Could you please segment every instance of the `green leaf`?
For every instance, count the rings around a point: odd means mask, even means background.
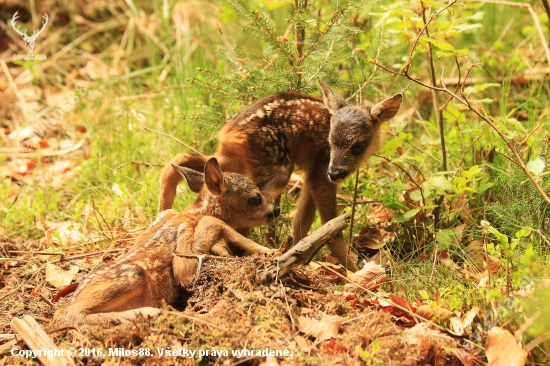
[[[420,295],[423,300],[428,300],[430,297],[427,291],[423,290],[420,290],[418,291]]]
[[[469,86],[465,88],[465,92],[469,94],[485,90],[492,87],[499,87],[502,85],[499,83],[486,83],[482,84],[473,86]]]
[[[488,232],[494,235],[497,239],[500,244],[506,249],[508,246],[508,236],[504,234],[503,234],[498,230],[495,228],[491,226],[488,227]]]
[[[529,36],[531,34],[536,32],[536,28],[532,26],[526,26],[524,27],[523,27],[521,32],[524,37]]]
[[[435,187],[441,189],[445,191],[450,190],[452,190],[452,185],[446,177],[442,176],[433,176],[429,179],[429,183],[430,183]]]
[[[431,43],[436,47],[442,50],[447,51],[454,51],[455,49],[453,45],[447,42],[440,40],[430,38],[422,36],[421,39]]]
[[[484,16],[484,12],[483,11],[479,11],[471,16],[467,17],[468,19],[475,20],[482,20]]]
[[[499,291],[492,289],[489,292],[489,297],[492,298],[499,300],[501,300],[505,297]]]
[[[531,233],[531,229],[529,228],[523,228],[516,232],[515,237],[519,239],[520,238],[529,236]]]
[[[435,238],[436,242],[441,246],[441,249],[447,249],[451,246],[452,246],[454,239],[459,235],[457,231],[450,229],[442,229],[444,230],[440,230],[436,233]]]
[[[422,207],[422,208],[426,210],[428,209],[432,209],[437,207],[440,205],[432,204],[430,205],[426,205]]]
[[[443,112],[443,117],[450,122],[456,122],[461,123],[465,121],[465,114],[458,110],[458,109],[453,103],[449,103]]]
[[[513,126],[515,130],[520,132],[523,133],[527,133],[527,131],[525,128],[517,119],[513,118],[510,118],[506,120],[506,122]]]
[[[534,160],[532,160],[527,163],[526,166],[529,171],[538,176],[542,173],[545,167],[545,163],[543,159],[539,157],[538,157]]]
[[[463,49],[455,50],[455,53],[459,55],[468,56],[470,53],[469,49],[465,49],[467,48]]]
[[[413,191],[410,194],[410,198],[415,201],[421,201],[422,199],[421,191],[418,189]]]
[[[416,208],[409,211],[404,214],[396,216],[397,217],[393,218],[392,222],[395,222],[400,223],[409,221],[412,218],[420,211],[420,208]]]
[[[491,103],[496,102],[492,99],[488,98],[484,98],[482,99],[471,99],[470,102],[479,104],[486,103]]]
[[[478,165],[473,165],[468,171],[464,171],[463,174],[466,178],[471,179],[474,175],[478,174],[481,170]]]
[[[478,23],[473,23],[475,24],[459,24],[452,27],[452,30],[461,32],[466,31],[474,30],[475,29],[482,28],[482,24]]]

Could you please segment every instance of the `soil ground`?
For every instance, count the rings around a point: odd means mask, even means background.
[[[157,319],[138,318],[134,323],[110,327],[92,327],[84,329],[52,329],[50,321],[55,309],[70,300],[69,295],[52,306],[44,299],[51,299],[58,291],[45,281],[45,262],[39,258],[22,259],[21,255],[10,262],[4,262],[0,268],[2,281],[0,319],[0,333],[11,334],[10,320],[30,313],[49,334],[60,348],[82,350],[74,359],[77,364],[94,365],[109,364],[132,365],[138,364],[157,365],[183,364],[188,365],[277,365],[377,365],[463,365],[480,364],[476,351],[468,348],[460,338],[454,338],[423,323],[407,328],[397,326],[391,314],[376,309],[365,295],[350,299],[334,283],[334,278],[307,267],[300,267],[282,281],[268,285],[257,284],[256,273],[270,262],[270,258],[249,257],[205,261],[199,278],[189,293],[190,297],[183,311],[167,307]],[[299,332],[298,325],[301,317],[320,320],[320,328],[330,328],[335,324],[322,321],[338,315],[337,337],[326,340],[314,337],[315,332]],[[2,239],[2,250],[40,250],[39,242]],[[0,365],[31,364],[36,363],[24,357],[12,357],[8,351],[1,356]],[[87,274],[86,261],[79,260],[74,263],[83,268],[82,275]],[[85,355],[86,349],[106,353],[102,356]],[[26,349],[24,342],[20,341],[10,348]],[[180,356],[168,357],[166,351],[179,352]],[[133,349],[137,355],[118,356]],[[265,352],[279,355],[274,357]]]

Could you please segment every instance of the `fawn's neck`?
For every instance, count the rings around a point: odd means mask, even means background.
[[[199,214],[211,216],[218,218],[223,220],[222,209],[217,197],[208,192],[202,192],[197,199],[182,212],[192,214]]]

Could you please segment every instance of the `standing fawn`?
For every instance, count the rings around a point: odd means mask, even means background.
[[[172,209],[160,213],[157,218],[146,230],[129,252],[102,268],[88,275],[80,284],[71,302],[57,310],[54,316],[54,324],[90,324],[105,323],[116,324],[134,318],[137,313],[153,316],[158,314],[163,304],[176,305],[180,302],[185,292],[184,286],[191,285],[199,269],[199,258],[188,257],[184,258],[174,255],[175,251],[195,255],[207,254],[211,250],[220,255],[229,253],[217,243],[221,238],[249,253],[265,252],[269,250],[234,231],[234,227],[248,227],[272,223],[279,211],[248,178],[236,173],[222,173],[216,159],[211,157],[204,166],[204,174],[184,167],[171,168],[186,179],[192,190],[200,192],[198,198],[180,214]]]
[[[217,135],[219,146],[216,156],[223,170],[250,175],[253,181],[268,198],[275,199],[283,192],[294,170],[301,169],[305,175],[305,181],[297,211],[293,219],[293,236],[296,242],[306,236],[314,220],[316,208],[319,212],[324,224],[337,216],[336,186],[352,173],[381,146],[381,124],[396,116],[402,101],[402,94],[397,94],[371,107],[361,105],[351,106],[319,78],[323,98],[290,92],[279,93],[260,99],[233,117],[221,129]],[[183,179],[167,164],[161,176],[161,195],[159,203],[159,212],[173,207],[177,184]],[[350,255],[341,235],[329,244],[332,254],[348,269],[354,271],[359,270]],[[176,156],[170,163],[199,171],[208,157],[196,154],[183,153]]]

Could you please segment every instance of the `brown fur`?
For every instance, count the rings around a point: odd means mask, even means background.
[[[58,325],[69,324],[119,323],[134,318],[137,313],[145,315],[156,315],[164,304],[177,305],[184,292],[184,287],[192,284],[197,272],[198,259],[174,256],[174,251],[190,254],[203,255],[213,250],[218,254],[229,254],[217,242],[222,238],[248,253],[265,252],[269,250],[234,231],[234,227],[248,227],[270,223],[279,212],[274,212],[274,206],[248,178],[236,173],[222,173],[215,158],[211,158],[205,165],[205,175],[186,168],[178,168],[192,187],[202,186],[199,197],[181,213],[171,210],[160,213],[155,222],[150,225],[129,252],[106,266],[88,275],[80,284],[71,302],[57,310],[54,316],[54,323]]]
[[[399,109],[402,99],[401,94],[397,94],[371,107],[348,105],[344,99],[319,79],[324,98],[295,93],[279,93],[260,99],[233,117],[222,128],[217,135],[220,144],[216,156],[219,160],[222,170],[236,172],[249,175],[267,197],[274,199],[284,192],[293,170],[302,169],[305,175],[305,182],[297,212],[293,220],[293,235],[296,242],[308,234],[317,208],[324,223],[337,216],[336,185],[352,173],[381,146],[380,128],[383,122],[393,118]],[[161,175],[161,194],[159,202],[159,212],[172,207],[177,185],[181,180],[168,164]],[[341,236],[329,244],[333,255],[348,269],[356,271],[357,267],[347,251],[346,246]],[[209,157],[185,153],[177,156],[172,160],[171,164],[196,169]]]

